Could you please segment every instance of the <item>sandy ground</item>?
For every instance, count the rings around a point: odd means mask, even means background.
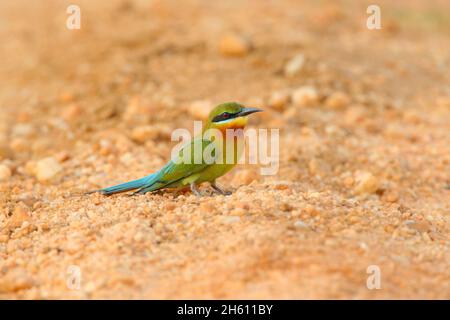
[[[11,1],[0,2],[0,218],[0,299],[90,298],[450,298],[450,173],[450,3],[446,1],[377,1],[381,8],[382,30],[366,29],[366,1],[76,1],[81,9],[81,30],[66,29],[66,1]],[[170,132],[177,128],[193,129],[193,120],[202,118],[211,105],[231,100],[266,109],[251,119],[251,128],[280,128],[280,169],[276,176],[260,176],[258,166],[240,165],[219,181],[234,192],[231,196],[196,197],[191,194],[170,192],[140,196],[78,196],[82,192],[140,177],[160,168],[171,156]],[[369,290],[366,285],[372,265],[381,272],[381,289]]]

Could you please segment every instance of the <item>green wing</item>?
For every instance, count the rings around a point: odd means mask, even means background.
[[[199,139],[194,139],[180,150],[177,159],[171,160],[158,172],[155,174],[149,182],[136,192],[142,194],[144,193],[157,190],[166,187],[177,185],[183,185],[183,180],[193,175],[202,171],[213,163],[212,161],[216,159],[216,155],[213,148],[212,150],[210,159],[204,159],[203,155],[203,151],[211,144],[211,140]],[[199,153],[201,147],[201,155]]]

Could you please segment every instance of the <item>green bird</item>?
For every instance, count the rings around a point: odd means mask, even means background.
[[[244,142],[243,130],[247,123],[249,114],[262,111],[256,108],[247,108],[237,102],[229,102],[218,105],[211,111],[203,129],[202,137],[195,137],[188,143],[181,148],[177,158],[171,160],[162,168],[158,171],[142,178],[91,192],[98,192],[104,195],[109,195],[134,190],[138,190],[133,194],[142,194],[168,188],[184,188],[188,186],[195,195],[200,196],[199,184],[208,181],[215,192],[226,195],[231,194],[220,188],[216,183],[216,179],[224,175],[234,167],[242,154]],[[227,144],[234,146],[234,150],[227,148]],[[209,137],[206,132],[216,133]],[[232,152],[231,156],[227,157],[228,152]],[[210,157],[203,157],[206,152]],[[232,135],[227,134],[231,131]]]

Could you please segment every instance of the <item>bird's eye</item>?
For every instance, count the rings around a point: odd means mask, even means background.
[[[227,120],[233,118],[234,114],[232,114],[228,112],[224,112],[215,117],[212,121],[214,122],[218,122]]]

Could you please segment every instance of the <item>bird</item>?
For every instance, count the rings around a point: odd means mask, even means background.
[[[189,187],[193,194],[199,197],[203,195],[198,188],[201,183],[208,182],[215,193],[225,195],[232,194],[217,185],[216,180],[231,170],[237,163],[243,152],[244,137],[243,130],[247,124],[249,115],[263,110],[256,108],[245,107],[241,104],[236,102],[227,102],[218,105],[211,110],[202,131],[202,135],[195,137],[181,148],[177,158],[171,160],[158,171],[142,178],[109,187],[88,192],[93,193],[97,192],[105,196],[136,190],[132,195],[143,194],[164,189],[183,189]],[[206,150],[210,150],[211,160],[200,156],[200,161],[195,161],[200,149],[203,155]],[[210,137],[204,134],[208,129],[217,134]],[[225,146],[230,142],[234,142],[234,150],[230,150]],[[227,131],[231,130],[232,135],[227,135]],[[189,161],[178,161],[185,158]],[[227,159],[227,153],[232,160]],[[196,148],[197,145],[202,149]]]

